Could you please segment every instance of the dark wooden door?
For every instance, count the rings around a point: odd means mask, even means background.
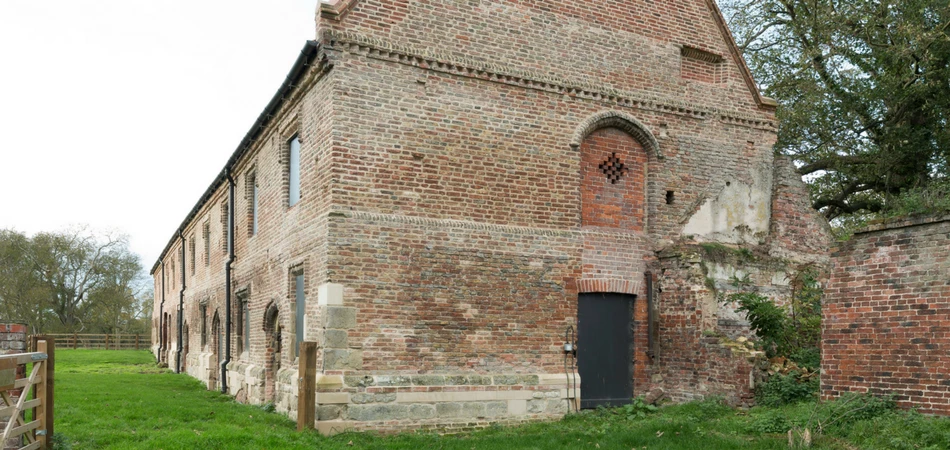
[[[633,396],[633,342],[632,323],[633,303],[635,296],[627,294],[605,293],[584,293],[579,295],[578,304],[578,347],[577,351],[578,369],[581,380],[581,408],[594,408],[598,406],[617,406],[629,403]]]

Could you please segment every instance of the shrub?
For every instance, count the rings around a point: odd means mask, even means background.
[[[791,282],[792,294],[786,307],[779,307],[769,298],[756,292],[747,290],[751,285],[747,276],[741,279],[733,278],[733,282],[741,291],[729,295],[726,300],[738,303],[737,311],[745,313],[768,356],[784,356],[803,366],[817,369],[820,361],[821,315],[821,300],[822,292],[817,279],[817,271],[812,265],[801,268]]]
[[[770,410],[759,416],[753,420],[750,431],[761,433],[786,433],[792,426],[782,410]]]
[[[791,404],[816,398],[819,388],[819,381],[817,377],[811,377],[803,382],[799,379],[800,373],[795,370],[787,374],[776,373],[770,377],[767,381],[756,386],[755,393],[756,403],[760,405],[773,407]]]

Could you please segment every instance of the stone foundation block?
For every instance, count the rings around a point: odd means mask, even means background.
[[[340,349],[325,349],[324,356],[325,369],[330,370],[361,370],[363,365],[362,356],[362,351],[358,350]]]
[[[342,407],[338,405],[321,405],[316,407],[316,412],[317,420],[320,421],[340,419]]]
[[[326,306],[325,323],[325,327],[329,329],[350,329],[356,327],[356,318],[357,312],[356,308],[336,306]]]
[[[436,417],[436,406],[429,404],[414,404],[409,406],[409,418],[418,420],[423,419],[430,419]]]
[[[407,386],[411,385],[411,378],[408,376],[393,375],[395,376],[380,376],[376,377],[375,382],[376,386]]]
[[[354,404],[381,403],[390,403],[396,401],[396,393],[373,394],[363,393],[358,393],[351,396],[351,402]]]
[[[409,405],[395,404],[373,404],[371,405],[350,405],[347,409],[347,416],[350,420],[359,421],[375,421],[398,420],[409,418]]]
[[[445,377],[440,375],[421,375],[417,376],[411,376],[412,384],[419,386],[441,386],[445,384]]]
[[[486,407],[485,415],[488,417],[493,417],[504,416],[508,414],[508,402],[503,401],[487,402]]]
[[[324,334],[324,347],[330,349],[344,349],[348,347],[348,333],[346,330],[332,329],[327,329]]]

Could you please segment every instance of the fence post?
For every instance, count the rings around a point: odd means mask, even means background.
[[[45,375],[46,393],[46,413],[45,415],[46,433],[45,437],[47,444],[51,444],[54,430],[54,399],[55,359],[55,338],[47,338],[46,344],[47,348],[46,352],[48,356],[45,366],[46,371]]]
[[[39,421],[39,427],[33,431],[34,441],[41,442],[41,448],[46,449],[49,441],[48,437],[45,433],[47,429],[47,410],[48,400],[47,396],[48,370],[41,370],[42,380],[34,386],[33,398],[38,399],[40,402],[38,406],[33,409],[33,419]],[[38,340],[34,347],[34,351],[45,353],[48,351],[48,345],[46,340]],[[49,359],[33,364],[44,364],[43,369],[48,369]]]
[[[43,363],[43,368],[41,372],[42,380],[33,386],[32,393],[34,399],[40,399],[40,405],[32,409],[33,418],[40,421],[39,429],[33,431],[34,439],[43,442],[42,448],[47,448],[52,441],[54,426],[54,385],[55,363],[55,339],[44,335],[31,336],[31,349],[35,352],[47,353],[47,359]],[[37,434],[37,430],[45,430],[45,434]]]
[[[105,337],[105,349],[108,350],[109,348],[109,336],[106,332]]]
[[[317,342],[300,342],[300,355],[298,369],[298,401],[297,430],[313,429],[315,425],[316,375],[316,364]]]
[[[74,349],[74,351],[77,347],[77,337],[76,333],[73,334],[72,349]]]
[[[139,350],[139,334],[136,334],[135,347],[136,350]]]

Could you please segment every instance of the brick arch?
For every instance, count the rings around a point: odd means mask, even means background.
[[[638,295],[641,282],[628,279],[612,278],[584,278],[577,281],[578,293],[598,293],[605,292]]]
[[[281,361],[282,357],[281,352],[281,337],[280,312],[276,303],[272,300],[265,309],[263,327],[266,345],[265,349],[264,370],[264,397],[266,402],[273,402],[276,396],[276,386],[277,372],[281,366]]]
[[[279,319],[279,309],[276,303],[272,300],[265,309],[265,312],[263,318],[263,330],[266,332],[272,332],[274,327]]]
[[[617,128],[629,134],[650,154],[654,155],[659,159],[663,158],[658,141],[653,135],[641,122],[631,115],[621,111],[603,111],[589,117],[580,124],[573,135],[570,145],[575,151],[579,149],[584,139],[590,134],[600,129],[607,128]]]

